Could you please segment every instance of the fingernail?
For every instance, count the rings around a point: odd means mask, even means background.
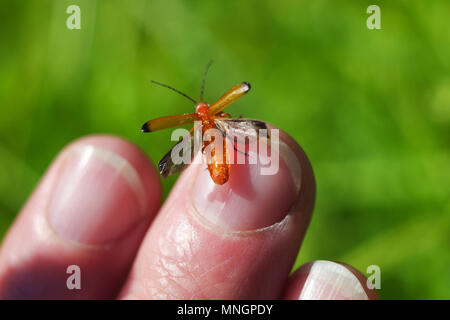
[[[63,154],[57,180],[49,204],[49,224],[55,232],[65,239],[88,245],[105,245],[119,238],[144,219],[145,211],[145,195],[141,181],[136,171],[128,161],[117,153],[91,145],[80,145],[72,147]]]
[[[271,148],[273,153],[265,157],[259,154],[257,164],[249,164],[247,159],[247,164],[232,164],[228,182],[223,185],[217,185],[212,181],[208,170],[201,168],[195,181],[192,193],[193,203],[196,211],[209,222],[221,228],[231,231],[244,231],[253,230],[270,226],[282,220],[292,208],[300,188],[301,168],[297,157],[294,153],[284,142],[279,142],[279,153],[276,153],[275,148]],[[269,167],[268,160],[275,156],[279,156],[279,167],[275,174],[263,174],[261,169]],[[256,156],[250,153],[249,157]]]
[[[367,300],[368,297],[357,277],[347,268],[341,264],[329,261],[315,261],[312,265],[299,298],[301,300]]]

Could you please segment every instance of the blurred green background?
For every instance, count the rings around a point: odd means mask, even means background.
[[[151,134],[140,134],[141,123],[154,117],[192,111],[193,107],[189,101],[167,90],[150,84],[150,79],[168,83],[198,99],[203,68],[212,57],[215,61],[208,76],[205,99],[210,103],[240,80],[252,83],[252,92],[229,108],[229,113],[266,120],[282,128],[296,139],[310,157],[317,180],[317,199],[315,213],[295,266],[314,259],[340,260],[353,265],[364,272],[369,265],[381,266],[381,298],[450,298],[450,150],[450,5],[449,1],[176,1],[94,1],[90,0],[24,1],[2,0],[0,6],[0,236],[1,239],[48,165],[63,146],[81,136],[94,133],[109,133],[122,136],[142,147],[155,162],[171,147],[170,130]],[[81,30],[68,30],[66,9],[72,3],[81,7]],[[381,7],[381,30],[368,30],[366,9],[372,3]],[[166,196],[177,177],[171,177],[163,183]]]

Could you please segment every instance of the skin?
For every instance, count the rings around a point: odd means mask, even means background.
[[[84,137],[66,146],[54,160],[25,204],[4,239],[0,251],[0,298],[5,299],[258,299],[297,299],[303,289],[307,264],[289,278],[289,274],[310,221],[315,199],[315,182],[310,164],[303,150],[286,134],[280,131],[280,139],[288,145],[299,161],[302,171],[300,192],[293,197],[293,209],[283,223],[283,233],[278,225],[249,232],[243,231],[230,232],[219,225],[212,226],[194,215],[186,205],[192,192],[192,184],[203,172],[192,164],[182,174],[162,208],[160,178],[151,162],[144,153],[131,143],[119,137],[100,135]],[[88,172],[83,178],[96,177],[89,183],[101,186],[73,203],[70,197],[66,202],[56,197],[54,192],[65,166],[73,157],[71,151],[87,145],[102,149],[103,154],[118,155],[134,168],[126,180],[119,175],[110,188],[101,188],[103,180],[111,179],[105,168],[92,166],[89,161],[82,168]],[[82,290],[68,290],[66,286],[66,267],[73,264],[81,266]],[[82,203],[87,196],[104,199],[95,207],[100,223],[85,212],[91,203]],[[131,195],[122,185],[135,180],[140,182],[141,202]],[[259,202],[250,202],[241,216],[264,210]],[[237,188],[247,188],[245,176],[233,178],[232,173],[228,184],[233,185],[233,179],[240,179]],[[74,219],[65,232],[53,231],[70,217]],[[365,284],[365,277],[353,268],[346,266],[355,275],[361,284]],[[276,192],[280,184],[268,184],[265,190]],[[50,212],[55,208],[55,199],[60,215],[53,217]],[[369,299],[376,298],[376,294],[364,287]],[[85,232],[78,237],[77,228],[84,228]],[[71,179],[70,175],[77,170],[69,170],[65,179]],[[70,187],[76,188],[78,184],[72,183]],[[119,209],[127,214],[115,213]],[[231,171],[238,176],[239,170]],[[121,231],[125,224],[126,232]],[[121,201],[115,202],[119,196]]]

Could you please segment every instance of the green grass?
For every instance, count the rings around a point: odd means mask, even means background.
[[[450,196],[450,37],[448,25],[450,6],[449,1],[375,1],[381,8],[382,30],[366,29],[366,8],[372,1],[136,1],[45,1],[6,1],[0,3],[0,229],[0,237],[4,234],[51,160],[65,144],[81,136],[94,133],[109,133],[123,136],[143,148],[153,160],[159,160],[170,144],[170,131],[143,136],[139,130],[143,122],[154,117],[192,111],[192,105],[185,99],[149,83],[150,78],[168,83],[193,96],[198,97],[204,65],[213,57],[215,61],[208,76],[205,99],[210,102],[240,80],[252,83],[252,93],[229,108],[230,113],[264,120],[281,127],[299,142],[310,157],[318,183],[316,209],[296,266],[313,259],[342,260],[364,271],[371,264],[381,267],[381,298],[450,298]],[[68,30],[66,9],[71,3],[81,6],[82,30]],[[166,196],[176,178],[163,181]]]

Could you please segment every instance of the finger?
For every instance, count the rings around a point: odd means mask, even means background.
[[[145,237],[120,298],[225,299],[266,299],[279,298],[310,219],[315,195],[315,185],[311,167],[305,154],[297,144],[284,133],[280,133],[279,154],[279,170],[273,175],[261,175],[262,164],[232,165],[229,181],[221,187],[213,183],[204,165],[191,164],[181,176]],[[278,155],[272,146],[274,158]]]
[[[90,136],[76,141],[64,149],[53,162],[17,218],[6,237],[0,252],[0,297],[9,299],[82,298],[111,298],[115,297],[129,269],[143,236],[159,206],[161,194],[159,177],[145,155],[135,146],[120,138],[109,136]],[[72,278],[68,289],[67,280],[75,271],[67,270],[70,265],[79,266],[80,278]],[[73,288],[77,283],[80,279],[81,289]]]
[[[354,268],[345,264],[329,261],[318,260],[306,264],[300,267],[290,278],[284,294],[284,299],[293,300],[348,300],[371,300],[378,299],[378,295],[374,289],[369,289],[367,285],[367,280],[364,275]]]

